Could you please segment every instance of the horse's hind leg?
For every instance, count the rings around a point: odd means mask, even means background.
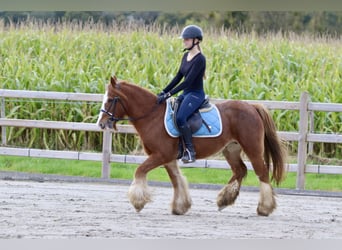
[[[171,204],[172,215],[173,214],[178,215],[182,215],[186,213],[190,208],[192,203],[190,195],[189,196],[188,184],[186,179],[182,174],[179,167],[178,166],[176,161],[175,160],[165,165],[165,167],[170,178],[174,189],[174,193],[173,200]]]
[[[236,142],[232,142],[224,148],[222,152],[224,156],[230,165],[232,170],[233,174],[227,185],[224,186],[219,193],[217,199],[217,205],[220,211],[229,205],[233,205],[236,199],[239,194],[239,192],[243,178],[247,175],[247,168],[243,162],[241,158],[241,149],[240,145]]]
[[[250,140],[261,144],[252,146],[249,143],[249,147],[244,147],[244,151],[248,157],[252,165],[256,175],[258,176],[260,183],[260,196],[258,205],[257,210],[258,215],[267,216],[272,213],[276,206],[276,201],[274,195],[273,189],[270,183],[269,170],[264,161],[263,152],[264,149],[262,140]]]
[[[275,196],[273,189],[270,183],[269,176],[269,170],[265,164],[262,156],[260,154],[259,158],[258,156],[254,158],[253,157],[249,157],[252,164],[255,172],[259,179],[260,183],[260,197],[258,205],[257,210],[258,215],[267,216],[273,212],[276,207],[276,203]]]

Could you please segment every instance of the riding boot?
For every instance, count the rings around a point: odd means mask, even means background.
[[[181,159],[183,157],[184,151],[183,144],[183,140],[180,136],[178,146],[178,152],[177,159]]]
[[[185,146],[184,155],[183,153],[182,161],[185,163],[190,163],[195,161],[196,160],[195,157],[196,154],[192,143],[192,132],[190,127],[186,125],[184,126],[180,126],[179,129],[182,135],[182,136]]]

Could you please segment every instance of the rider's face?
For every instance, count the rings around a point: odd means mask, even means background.
[[[183,39],[183,42],[184,48],[189,48],[193,45],[192,44],[193,39],[191,38],[185,38],[187,39]]]

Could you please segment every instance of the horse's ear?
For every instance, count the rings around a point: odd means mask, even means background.
[[[117,81],[117,80],[116,76],[111,76],[111,83],[114,87],[116,85]]]

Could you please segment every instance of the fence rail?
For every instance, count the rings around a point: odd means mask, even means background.
[[[95,124],[91,123],[56,121],[33,120],[19,119],[12,119],[6,118],[5,103],[5,98],[22,98],[73,101],[82,101],[101,102],[103,97],[101,94],[70,93],[62,92],[32,91],[12,90],[0,89],[1,107],[1,113],[0,120],[2,144],[0,148],[0,155],[8,155],[34,157],[59,158],[68,159],[102,161],[102,178],[109,178],[110,174],[110,162],[131,163],[141,164],[146,158],[146,156],[141,156],[112,154],[112,135],[113,131],[101,131]],[[299,126],[299,131],[277,131],[278,135],[283,139],[287,141],[297,141],[298,145],[297,164],[289,164],[289,172],[297,172],[297,178],[296,189],[304,189],[305,183],[305,173],[315,173],[342,174],[342,166],[307,164],[307,155],[314,142],[335,143],[342,143],[342,134],[319,134],[312,131],[313,113],[316,111],[329,112],[342,112],[342,104],[326,103],[317,103],[311,102],[307,92],[303,92],[299,102],[271,101],[265,101],[245,100],[250,103],[257,103],[262,104],[271,110],[292,110],[299,111],[300,115]],[[102,153],[96,153],[69,151],[64,151],[22,148],[8,147],[6,140],[6,127],[20,127],[87,131],[103,133],[103,142]],[[231,168],[226,161],[218,160],[204,159],[185,165],[189,167],[218,168]],[[118,131],[115,133],[137,133],[132,125],[117,125]],[[220,103],[223,99],[213,99],[212,103]],[[247,168],[252,169],[251,163],[246,162]]]

